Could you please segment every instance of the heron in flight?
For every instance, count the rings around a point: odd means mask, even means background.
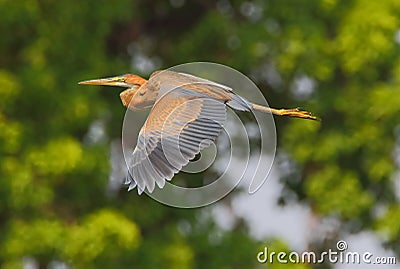
[[[148,192],[153,193],[156,183],[160,189],[164,187],[166,180],[170,181],[174,175],[203,149],[211,144],[218,136],[226,117],[226,106],[242,111],[250,111],[254,110],[272,114],[314,120],[319,120],[309,112],[297,108],[293,109],[276,109],[252,103],[244,98],[234,93],[232,89],[224,85],[188,74],[165,70],[153,72],[148,80],[136,75],[130,74],[107,78],[83,81],[78,84],[91,85],[100,85],[124,87],[128,88],[119,94],[124,106],[131,110],[141,110],[151,108],[149,115],[139,133],[136,147],[128,164],[128,175],[126,181],[130,190],[136,187],[140,195],[147,187]]]

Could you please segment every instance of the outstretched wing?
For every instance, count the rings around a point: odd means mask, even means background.
[[[177,88],[164,95],[155,104],[139,134],[137,144],[129,164],[129,171],[126,183],[130,184],[129,190],[137,186],[140,195],[147,188],[149,192],[153,191],[156,184],[161,188],[165,185],[165,180],[171,180],[174,175],[203,149],[211,144],[219,134],[226,116],[225,100],[210,98],[197,92],[182,88]]]

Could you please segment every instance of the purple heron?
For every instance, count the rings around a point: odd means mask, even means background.
[[[123,87],[128,88],[119,94],[123,105],[131,110],[152,109],[139,133],[136,147],[133,152],[126,182],[129,186],[129,190],[137,187],[139,195],[147,188],[149,192],[153,191],[156,184],[162,189],[165,184],[165,180],[171,180],[174,175],[203,149],[211,144],[218,136],[226,117],[226,105],[236,110],[247,111],[255,110],[282,116],[286,116],[314,120],[319,120],[309,112],[298,109],[276,109],[254,104],[234,93],[232,89],[224,85],[220,84],[188,74],[165,70],[153,72],[148,80],[136,75],[130,74],[108,78],[83,81],[78,84],[91,85],[102,85]]]

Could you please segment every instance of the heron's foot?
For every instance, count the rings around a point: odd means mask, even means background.
[[[301,109],[302,108],[297,108],[293,109],[280,109],[279,112],[280,112],[279,114],[283,116],[295,117],[300,118],[314,120],[320,121],[320,119],[319,118],[312,115],[312,113]]]

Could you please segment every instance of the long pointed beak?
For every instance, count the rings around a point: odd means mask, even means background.
[[[129,87],[131,86],[125,82],[125,78],[122,76],[116,76],[118,77],[114,77],[99,79],[89,80],[80,82],[77,84],[84,85],[93,85],[110,86]]]

